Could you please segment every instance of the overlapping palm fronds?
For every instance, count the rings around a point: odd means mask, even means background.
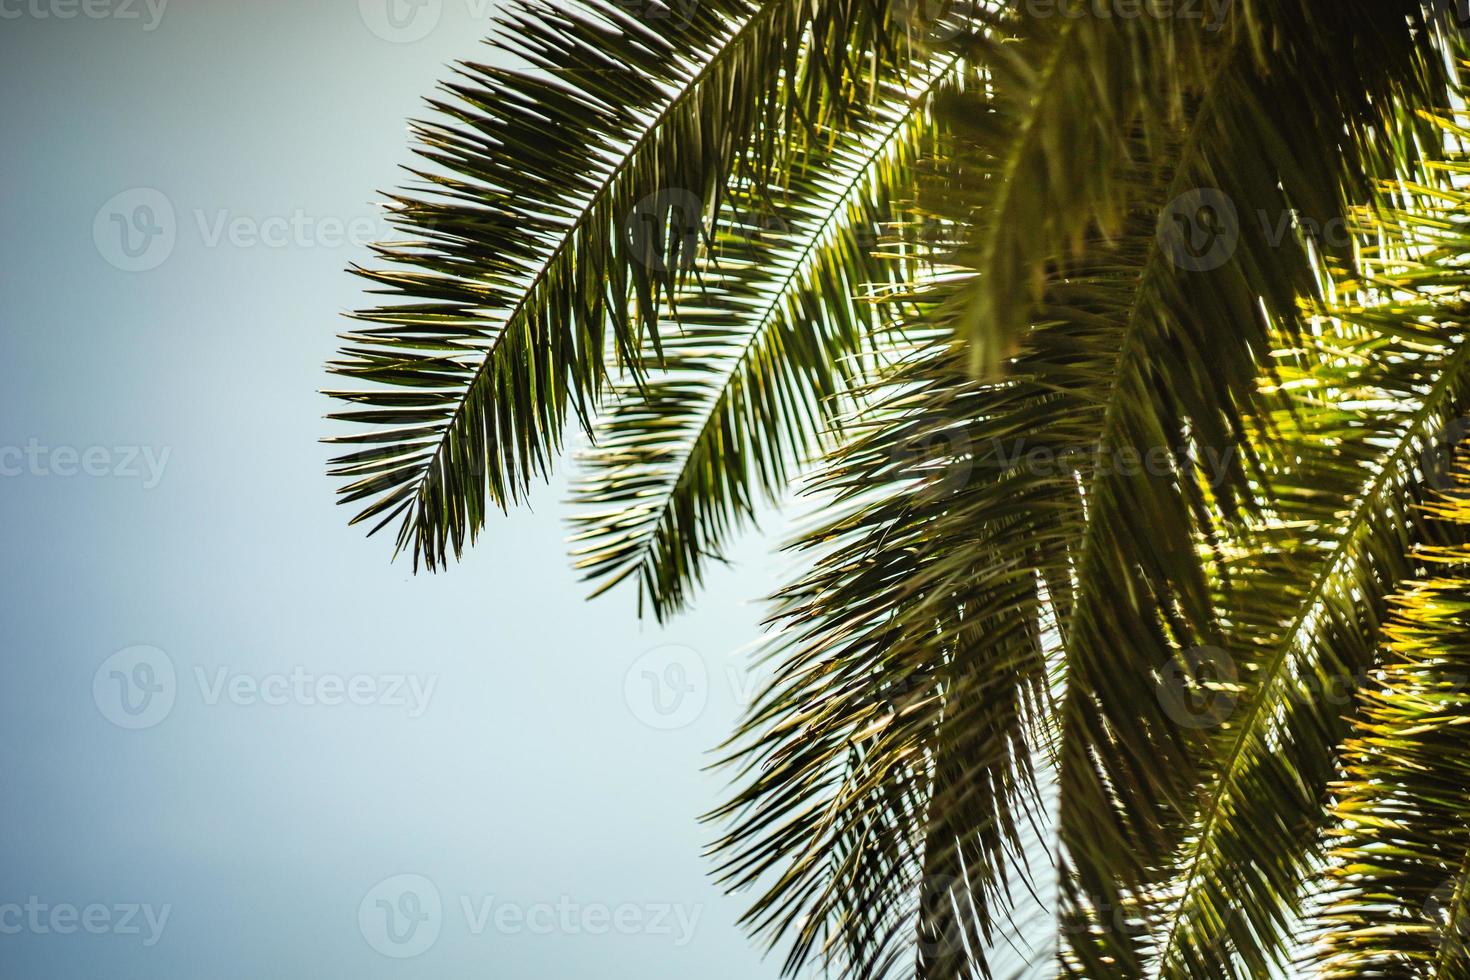
[[[1383,142],[1400,95],[1419,100],[1433,87],[1433,72],[1424,73],[1426,22],[1418,0],[1351,0],[1333,5],[1309,0],[1233,0],[1219,5],[1145,4],[1132,16],[1119,5],[1060,0],[1053,4],[1020,3],[1001,29],[976,31],[970,55],[987,69],[989,84],[954,109],[986,153],[987,179],[944,190],[970,196],[973,230],[962,257],[977,274],[964,296],[959,325],[981,373],[997,370],[1022,341],[1050,272],[1061,259],[1080,250],[1095,227],[1107,239],[1131,207],[1163,207],[1167,202],[1136,198],[1119,175],[1141,138],[1146,156],[1157,163],[1170,162],[1181,126],[1193,127],[1180,172],[1201,177],[1198,186],[1223,192],[1242,213],[1279,212],[1282,200],[1323,222],[1343,213],[1345,188],[1364,192],[1365,159],[1396,148]],[[1259,267],[1260,289],[1267,291],[1272,269]]]
[[[362,271],[395,301],[359,315],[368,325],[349,334],[333,371],[366,387],[332,393],[356,406],[333,417],[372,427],[333,439],[353,450],[333,461],[333,475],[350,478],[341,501],[362,506],[355,520],[399,524],[398,546],[432,569],[458,554],[492,510],[520,499],[529,480],[548,473],[569,410],[587,419],[613,363],[635,372],[659,345],[661,298],[676,290],[733,177],[778,182],[788,149],[837,125],[877,84],[906,70],[908,26],[877,0],[711,0],[674,9],[654,2],[634,11],[612,0],[589,0],[577,7],[533,0],[511,12],[492,43],[530,68],[464,63],[434,107],[436,119],[416,125],[423,189],[393,196],[392,217],[407,239],[378,248],[383,267]]]
[[[1429,754],[1459,738],[1461,703],[1445,690],[1462,616],[1443,577],[1393,601],[1451,551],[1450,503],[1426,520],[1446,438],[1470,406],[1470,164],[1446,66],[1465,41],[1444,32],[1444,4],[1414,0],[1234,0],[1210,18],[1101,16],[1096,5],[975,4],[916,19],[911,5],[870,0],[723,0],[679,10],[656,27],[612,0],[557,10],[535,1],[498,42],[533,70],[466,66],[419,135],[429,189],[394,199],[408,241],[383,247],[384,268],[367,272],[397,303],[367,312],[334,371],[360,381],[335,469],[365,521],[399,524],[399,547],[438,568],[550,467],[569,414],[593,437],[576,490],[574,558],[600,591],[630,580],[659,619],[683,609],[736,530],[805,473],[828,506],[797,548],[808,569],[779,594],[768,656],[774,678],[727,749],[739,785],[715,815],[721,880],[755,893],[745,924],[796,973],[933,980],[1000,975],[1013,944],[1035,972],[1078,977],[1265,977],[1286,968],[1325,860],[1336,889],[1318,962],[1325,975],[1460,975],[1459,951],[1427,943],[1455,935],[1466,907],[1464,807]],[[1045,874],[1057,876],[1053,925],[1040,936],[1016,936],[1015,911]],[[1437,874],[1448,932],[1423,928],[1413,909]],[[1365,682],[1372,693],[1355,719],[1349,694]],[[1384,629],[1395,602],[1412,618]]]
[[[1293,319],[1293,304],[1316,289],[1315,253],[1290,236],[1273,236],[1264,216],[1316,215],[1327,225],[1372,171],[1415,152],[1383,106],[1426,99],[1438,83],[1411,4],[1363,6],[1351,27],[1322,25],[1320,4],[1254,4],[1212,38],[1200,38],[1198,59],[1168,82],[1183,94],[1118,113],[1144,132],[1142,151],[1122,152],[1104,119],[1075,119],[1095,136],[1078,139],[1086,164],[1067,154],[1053,154],[1042,174],[1070,167],[1087,173],[1010,190],[1007,169],[1019,130],[1067,125],[1044,115],[1050,89],[1018,107],[980,93],[958,103],[954,115],[965,157],[936,193],[976,215],[974,245],[960,254],[974,262],[974,283],[961,293],[961,328],[978,308],[992,331],[1004,328],[996,300],[1035,309],[1036,295],[989,261],[998,233],[1022,235],[1009,226],[997,230],[999,194],[1044,195],[1049,184],[1065,185],[1074,197],[1052,192],[1066,205],[1023,225],[1032,254],[1027,266],[1044,299],[1051,282],[1069,280],[1078,218],[1102,223],[1109,210],[1157,215],[1158,224],[1137,264],[1138,290],[1109,371],[1108,417],[1093,451],[1136,456],[1187,446],[1219,452],[1242,439],[1242,405],[1268,349],[1269,324]],[[1139,701],[1138,683],[1182,650],[1219,640],[1212,599],[1198,547],[1214,519],[1193,516],[1207,501],[1229,515],[1237,498],[1255,499],[1241,469],[1225,470],[1207,488],[1172,468],[1124,475],[1114,467],[1088,483],[1089,521],[1075,551],[1075,606],[1064,627],[1070,685],[1064,716],[1061,831],[1072,871],[1067,877],[1077,969],[1090,976],[1109,969],[1142,970],[1142,953],[1117,929],[1090,930],[1084,923],[1116,920],[1134,905],[1131,889],[1148,895],[1191,808],[1193,739],[1153,701]],[[1044,76],[1055,45],[1104,28],[1083,18],[1084,28],[1045,27],[1006,53],[1009,63],[1026,62],[1022,75]],[[1325,65],[1333,48],[1370,54],[1385,66],[1380,92],[1368,92]],[[1152,185],[1097,162],[1141,156],[1165,174]],[[1260,30],[1274,36],[1272,57],[1293,71],[1260,70]],[[1095,110],[1105,99],[1062,96],[1054,112],[1079,103]],[[1115,56],[1146,71],[1154,63],[1131,49]],[[1082,252],[1107,251],[1107,223]],[[1320,135],[1323,125],[1341,128],[1330,150]],[[1210,249],[1192,249],[1203,231],[1214,236]],[[1133,28],[1140,45],[1151,39],[1147,25]],[[1208,211],[1218,227],[1193,226]],[[1126,28],[1107,42],[1127,47]],[[1025,339],[1013,336],[1000,347],[1008,350]]]
[[[718,555],[731,525],[748,520],[759,497],[772,498],[786,491],[793,466],[811,457],[852,402],[851,389],[880,366],[884,355],[874,340],[892,311],[875,300],[916,273],[884,252],[882,237],[902,240],[903,204],[914,197],[915,164],[933,140],[930,106],[934,93],[959,75],[959,55],[948,53],[919,60],[909,82],[888,86],[825,144],[806,149],[780,189],[743,185],[731,193],[731,216],[678,302],[679,320],[637,382],[624,385],[598,425],[577,497],[588,509],[578,516],[577,563],[606,588],[636,574],[642,595],[659,617],[682,606],[708,555]]]
[[[1322,917],[1326,929],[1319,951],[1320,976],[1327,979],[1370,976],[1449,978],[1470,974],[1470,718],[1470,549],[1462,544],[1421,549],[1415,556],[1429,568],[1390,598],[1385,654],[1362,694],[1362,706],[1344,750],[1346,780],[1334,786],[1333,818],[1340,824],[1331,856],[1332,902]],[[1470,526],[1470,474],[1462,449],[1457,468],[1423,508],[1428,519],[1460,525],[1462,538]]]
[[[1310,330],[1274,359],[1278,378],[1268,395],[1287,399],[1273,417],[1260,479],[1271,508],[1229,545],[1234,551],[1224,570],[1228,583],[1220,607],[1245,695],[1220,737],[1218,770],[1204,793],[1180,860],[1179,895],[1162,921],[1162,976],[1208,977],[1264,974],[1273,955],[1282,954],[1325,823],[1325,793],[1347,725],[1339,693],[1352,691],[1373,664],[1387,596],[1417,568],[1411,548],[1427,539],[1415,508],[1424,496],[1425,474],[1442,463],[1443,437],[1470,404],[1470,345],[1465,345],[1469,238],[1452,221],[1470,202],[1453,184],[1466,162],[1461,156],[1423,167],[1417,181],[1391,184],[1378,209],[1360,215],[1365,278],[1346,278]]]

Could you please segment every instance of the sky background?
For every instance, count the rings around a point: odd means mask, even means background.
[[[406,123],[455,57],[482,57],[491,8],[478,0],[433,0],[389,14],[385,0],[292,2],[0,0],[0,320],[0,491],[11,571],[0,607],[5,640],[0,706],[0,975],[9,978],[516,977],[760,978],[779,974],[735,926],[746,899],[725,897],[708,879],[700,814],[722,799],[728,777],[704,770],[752,686],[742,666],[783,563],[756,537],[737,547],[735,570],[715,572],[697,611],[663,630],[638,622],[629,592],[588,603],[565,558],[562,486],[546,488],[532,508],[493,522],[467,560],[446,575],[414,577],[381,540],[348,528],[325,473],[324,370],[345,310],[363,305],[360,282],[343,271],[383,229],[373,205],[408,160]]]

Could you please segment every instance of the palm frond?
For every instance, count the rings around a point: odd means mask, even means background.
[[[1130,511],[1085,492],[1114,479],[1114,450],[1141,447],[1134,460],[1168,458],[1150,475],[1129,475],[1154,497],[1173,496],[1172,506],[1148,511],[1178,521],[1186,562],[1194,562],[1190,503],[1172,487],[1188,409],[1196,440],[1228,441],[1234,389],[1248,389],[1256,369],[1244,328],[1219,334],[1213,347],[1188,334],[1192,357],[1177,374],[1196,386],[1177,395],[1151,373],[1140,345],[1200,298],[1160,258],[1155,213],[1130,214],[1116,242],[1050,285],[1030,342],[1006,378],[990,384],[970,377],[965,346],[941,346],[915,368],[883,380],[892,392],[834,455],[819,484],[855,501],[855,513],[807,537],[820,556],[815,573],[785,595],[782,615],[791,649],[774,687],[745,728],[747,762],[762,769],[723,815],[740,817],[721,847],[736,854],[726,872],[738,884],[751,884],[779,859],[787,871],[751,911],[757,927],[796,930],[798,953],[823,939],[853,975],[891,966],[905,950],[926,949],[925,935],[960,935],[944,955],[919,959],[925,977],[964,976],[1007,905],[1005,862],[1015,859],[1016,819],[1031,812],[1015,780],[942,777],[1017,758],[1020,747],[1048,744],[1055,733],[999,703],[1002,687],[983,699],[958,701],[935,679],[929,695],[888,723],[894,740],[859,741],[867,718],[851,700],[945,671],[974,670],[990,684],[1040,689],[1046,680],[1045,631],[1052,645],[1093,652],[1106,637],[1075,635],[1083,602],[1097,609],[1127,575],[1086,564],[1081,551],[1100,515]],[[963,281],[950,278],[924,294],[941,307]],[[1168,545],[1157,526],[1124,525],[1128,534]],[[874,866],[837,857],[864,850],[889,855]],[[909,835],[892,840],[871,827],[878,818]],[[965,180],[964,157],[945,160],[956,183]],[[1145,419],[1138,429],[1117,429],[1119,420]],[[949,900],[931,902],[936,883]],[[1120,356],[1130,374],[1118,385]]]
[[[1053,5],[1024,4],[975,35],[971,55],[989,75],[971,98],[956,100],[950,113],[984,153],[989,178],[972,204],[973,230],[961,262],[978,273],[959,301],[958,328],[971,341],[975,367],[984,374],[999,370],[1023,341],[1050,272],[1096,233],[1110,239],[1129,208],[1166,203],[1134,198],[1128,182],[1118,178],[1143,142],[1145,155],[1159,159],[1191,116],[1204,124],[1193,140],[1208,172],[1200,186],[1220,192],[1247,216],[1258,206],[1277,214],[1281,197],[1322,223],[1339,217],[1365,172],[1359,158],[1377,153],[1384,121],[1392,116],[1395,94],[1426,92],[1422,38],[1426,29],[1419,0],[1357,0],[1327,5],[1309,0],[1237,0],[1208,15],[1203,7],[1150,9],[1136,17],[1100,16],[1085,3],[1063,0]],[[1191,111],[1199,100],[1240,104],[1221,113]],[[1343,64],[1356,64],[1361,73],[1342,71]]]
[[[1238,556],[1227,568],[1230,584],[1223,601],[1228,648],[1238,664],[1247,697],[1221,734],[1215,776],[1201,800],[1179,863],[1181,878],[1160,929],[1161,977],[1234,977],[1242,965],[1257,976],[1283,955],[1282,937],[1298,912],[1302,883],[1316,854],[1326,792],[1346,723],[1331,693],[1355,688],[1372,664],[1387,595],[1416,569],[1410,547],[1427,533],[1416,516],[1426,465],[1433,465],[1439,436],[1470,403],[1470,348],[1464,344],[1465,271],[1461,259],[1469,241],[1448,218],[1470,201],[1445,180],[1438,186],[1400,184],[1378,217],[1363,214],[1363,235],[1378,244],[1363,256],[1372,278],[1339,282],[1340,297],[1324,309],[1313,332],[1300,335],[1294,349],[1277,358],[1281,381],[1268,395],[1287,399],[1270,421],[1273,432],[1262,462],[1263,493],[1272,501],[1268,516],[1231,544]],[[1433,167],[1442,177],[1465,168],[1462,162]]]
[[[778,190],[747,186],[733,191],[731,209],[741,223],[728,222],[714,248],[699,262],[689,290],[678,298],[679,321],[637,383],[624,384],[595,427],[595,447],[584,457],[589,471],[575,489],[578,504],[574,556],[588,577],[600,579],[599,593],[636,574],[640,595],[660,618],[684,605],[708,558],[718,555],[732,526],[750,519],[757,496],[772,498],[786,491],[793,470],[826,444],[839,416],[852,407],[851,391],[877,366],[873,340],[893,310],[879,298],[913,276],[914,269],[878,243],[886,228],[904,220],[903,202],[913,197],[914,165],[931,137],[928,109],[933,92],[956,74],[957,54],[946,54],[925,62],[908,85],[889,85],[861,116],[851,115],[831,143],[812,146]]]
[[[989,408],[1008,396],[969,380],[965,352],[941,339],[923,343],[903,368],[887,377],[818,482],[839,515],[805,537],[815,568],[783,594],[779,620],[790,628],[774,646],[775,675],[738,737],[744,788],[715,815],[733,825],[717,845],[728,885],[764,887],[745,922],[773,943],[789,938],[788,974],[814,957],[840,977],[991,975],[985,951],[994,941],[1016,889],[1028,887],[1019,824],[1040,819],[1032,758],[1046,746],[1047,690],[1043,581],[1033,569],[1062,564],[1061,537],[1049,527],[1060,515],[1017,513],[1002,487],[968,477],[974,467],[996,466],[1002,457],[985,456]],[[1072,479],[1060,470],[1049,476],[1018,471],[1015,485],[1076,502]],[[1032,410],[1065,424],[1065,407],[1052,409],[1033,396]]]
[[[395,301],[357,315],[369,325],[347,334],[333,371],[368,387],[330,393],[356,406],[331,417],[369,428],[329,440],[354,449],[333,461],[332,474],[349,478],[340,502],[364,505],[354,521],[400,522],[397,546],[431,569],[441,566],[479,532],[488,511],[521,498],[530,480],[548,473],[569,410],[586,420],[604,385],[610,360],[638,370],[646,345],[658,349],[660,299],[674,290],[721,207],[723,192],[738,169],[760,176],[780,169],[785,147],[832,124],[880,78],[902,67],[906,26],[874,0],[715,0],[673,9],[650,3],[640,15],[613,0],[586,0],[577,8],[535,0],[507,14],[491,44],[530,69],[463,63],[433,106],[437,119],[415,125],[424,187],[393,196],[392,220],[407,238],[377,248],[384,267],[360,272]]]
[[[1247,433],[1251,387],[1271,345],[1271,322],[1294,323],[1294,299],[1317,292],[1316,256],[1325,243],[1269,234],[1263,215],[1339,213],[1339,195],[1358,167],[1412,155],[1414,147],[1391,130],[1373,135],[1367,123],[1392,116],[1377,105],[1357,106],[1340,82],[1330,83],[1316,67],[1304,67],[1302,77],[1256,73],[1245,32],[1218,53],[1202,91],[1189,101],[1176,165],[1163,193],[1138,187],[1132,199],[1152,201],[1161,223],[1113,373],[1111,408],[1099,445],[1138,458],[1164,447],[1185,447],[1232,464],[1210,475],[1186,465],[1130,475],[1114,467],[1089,487],[1089,522],[1078,552],[1076,610],[1067,622],[1067,699],[1063,714],[1060,832],[1066,864],[1067,969],[1082,976],[1141,975],[1151,954],[1147,927],[1136,917],[1155,900],[1192,807],[1202,754],[1199,737],[1156,700],[1140,703],[1136,680],[1176,664],[1187,651],[1221,642],[1210,583],[1212,528],[1258,506],[1245,465],[1259,450]],[[1410,29],[1408,11],[1398,11],[1365,34],[1387,49],[1380,56],[1401,68],[1388,89],[1425,98],[1439,76]],[[1236,219],[1214,229],[1229,241],[1218,253],[1183,251],[1167,223],[1174,219],[1198,220],[1203,200]],[[1323,151],[1306,132],[1323,118],[1343,119],[1342,144],[1365,149]],[[1308,62],[1323,33],[1296,51],[1287,40],[1276,53],[1287,64]],[[1119,918],[1133,919],[1135,928],[1116,929]]]
[[[1332,903],[1322,917],[1326,931],[1317,954],[1323,978],[1382,976],[1449,978],[1470,975],[1470,770],[1470,691],[1470,546],[1460,545],[1420,550],[1417,556],[1435,571],[1417,578],[1388,602],[1393,615],[1384,629],[1387,653],[1361,697],[1361,709],[1344,750],[1346,778],[1334,787],[1333,817],[1341,824],[1331,856]],[[1470,528],[1470,473],[1462,456],[1448,493],[1435,496],[1424,508],[1430,518]]]

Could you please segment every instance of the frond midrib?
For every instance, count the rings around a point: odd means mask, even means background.
[[[832,198],[832,206],[810,234],[748,334],[722,383],[711,395],[708,406],[686,447],[668,468],[675,476],[650,512],[637,556],[628,556],[624,569],[599,586],[592,595],[602,594],[642,568],[646,570],[652,561],[659,530],[668,520],[670,506],[691,478],[690,462],[707,437],[730,391],[742,374],[768,329],[776,320],[787,298],[796,291],[797,285],[810,266],[828,232],[844,223],[852,200],[870,176],[874,168],[892,149],[901,131],[914,124],[914,119],[931,93],[951,72],[962,56],[953,54],[911,96],[897,119],[887,128],[842,190]]]
[[[1143,315],[1148,292],[1158,278],[1169,274],[1165,250],[1156,233],[1151,237],[1135,300],[1130,310],[1124,342],[1120,347],[1107,398],[1107,407],[1099,434],[1098,446],[1105,447],[1113,442],[1122,400],[1119,395],[1124,368],[1142,353]],[[1202,151],[1205,122],[1214,112],[1226,78],[1232,69],[1240,50],[1239,38],[1236,34],[1222,54],[1191,122],[1180,149],[1178,161],[1162,199],[1172,200],[1185,191],[1192,162]],[[1096,576],[1097,537],[1101,523],[1090,507],[1076,568],[1078,593]],[[1079,632],[1070,620],[1066,625],[1061,650],[1061,664],[1070,664],[1075,654],[1073,643]],[[1070,702],[1076,695],[1069,683],[1059,723],[1065,728],[1072,728]],[[1091,615],[1091,603],[1083,601],[1080,595],[1073,603],[1073,617]],[[1066,833],[1066,794],[1059,801],[1058,828],[1064,838]],[[1088,487],[1087,499],[1095,502],[1098,480],[1096,475]]]
[[[1231,795],[1242,759],[1267,702],[1279,703],[1267,696],[1285,678],[1281,671],[1302,640],[1302,635],[1338,575],[1340,565],[1354,554],[1383,493],[1392,485],[1407,452],[1411,457],[1422,427],[1433,418],[1454,389],[1454,383],[1470,355],[1470,344],[1462,344],[1451,356],[1393,449],[1385,454],[1383,464],[1360,497],[1334,549],[1321,568],[1281,644],[1262,671],[1264,678],[1234,737],[1208,807],[1195,835],[1197,842],[1170,926],[1170,931],[1160,955],[1161,970],[1169,965],[1171,956],[1177,955],[1179,930],[1212,835],[1216,828],[1225,798]]]
[[[1457,872],[1455,888],[1449,908],[1450,915],[1437,946],[1434,967],[1434,977],[1450,978],[1452,975],[1447,971],[1450,964],[1447,958],[1454,955],[1454,948],[1459,944],[1462,948],[1465,925],[1456,918],[1462,914],[1467,894],[1470,894],[1470,847],[1467,847]]]
[[[778,9],[790,0],[766,0],[681,89],[672,93],[668,102],[642,133],[622,154],[615,156],[606,176],[587,198],[584,206],[569,224],[543,263],[521,292],[520,298],[503,319],[499,332],[487,347],[474,373],[457,398],[454,409],[445,423],[432,453],[420,468],[414,493],[420,509],[433,474],[443,466],[443,454],[448,445],[451,433],[460,425],[475,389],[484,383],[490,365],[509,336],[512,344],[520,340],[514,328],[524,316],[532,299],[544,286],[548,276],[610,190],[626,171],[627,167],[661,132],[663,126],[673,113],[692,99],[709,76],[725,61],[763,17]],[[405,538],[398,544],[398,551],[407,543]]]
[[[1118,396],[1125,365],[1140,353],[1142,317],[1148,292],[1159,277],[1168,274],[1168,264],[1160,236],[1154,234],[1148,243],[1148,255],[1140,275],[1136,298],[1130,309],[1124,340],[1115,363],[1107,396],[1107,406],[1099,437],[1099,446],[1107,446],[1122,401]],[[1185,191],[1191,161],[1202,150],[1204,121],[1213,113],[1223,80],[1229,73],[1239,49],[1239,40],[1235,38],[1221,58],[1187,132],[1179,153],[1179,159],[1163,196],[1165,200],[1172,200]],[[1082,543],[1078,566],[1078,582],[1086,581],[1082,570],[1088,568],[1095,551],[1094,530],[1099,523],[1089,518]],[[1089,487],[1088,499],[1095,499],[1096,480]],[[1072,652],[1064,647],[1064,655]],[[1076,632],[1068,629],[1069,637]]]

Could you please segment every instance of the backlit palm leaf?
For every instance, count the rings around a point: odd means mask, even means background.
[[[350,478],[341,502],[363,504],[357,521],[400,522],[398,545],[434,569],[476,535],[489,509],[520,499],[529,480],[548,472],[569,408],[584,417],[601,392],[610,358],[637,370],[646,344],[657,348],[660,296],[675,288],[698,238],[688,228],[708,229],[738,163],[760,179],[777,167],[787,142],[841,119],[843,108],[906,56],[897,48],[905,29],[875,0],[714,0],[672,8],[653,2],[636,12],[612,0],[588,0],[575,8],[537,0],[508,14],[494,44],[532,67],[528,70],[466,63],[446,87],[436,120],[416,125],[425,190],[394,196],[393,219],[407,240],[378,248],[384,267],[362,272],[396,301],[358,315],[369,325],[349,334],[334,372],[371,386],[332,394],[358,406],[333,417],[372,427],[332,440],[355,448],[334,461],[333,474]]]
[[[903,215],[901,203],[913,197],[914,163],[930,141],[929,103],[936,88],[956,75],[957,55],[924,60],[910,85],[893,86],[831,138],[835,146],[814,145],[791,169],[781,189],[739,187],[731,196],[732,216],[708,256],[700,261],[687,293],[678,297],[679,324],[663,338],[662,359],[650,358],[640,383],[626,385],[595,427],[596,447],[585,456],[589,471],[576,490],[583,510],[574,555],[601,591],[636,574],[642,595],[660,618],[683,605],[707,558],[718,554],[732,525],[750,517],[757,495],[772,498],[786,490],[794,464],[806,461],[852,399],[838,400],[875,367],[874,335],[891,312],[870,295],[886,284],[890,289],[915,271],[883,254],[878,242]]]
[[[1436,465],[1441,435],[1470,403],[1470,347],[1464,344],[1465,271],[1458,261],[1470,239],[1444,219],[1470,202],[1441,179],[1439,189],[1405,187],[1384,204],[1409,204],[1368,225],[1367,234],[1384,244],[1365,257],[1375,275],[1360,285],[1349,280],[1314,332],[1303,336],[1295,358],[1280,359],[1281,392],[1290,398],[1272,425],[1277,439],[1263,464],[1272,506],[1269,518],[1233,545],[1241,549],[1224,603],[1229,648],[1248,677],[1249,696],[1222,735],[1218,769],[1183,852],[1181,891],[1161,929],[1163,976],[1212,977],[1260,974],[1281,951],[1322,826],[1326,787],[1346,724],[1331,691],[1351,691],[1372,664],[1386,598],[1416,567],[1410,550],[1424,533],[1415,512],[1427,466]]]
[[[1431,568],[1390,599],[1386,657],[1362,695],[1362,708],[1344,750],[1347,779],[1335,787],[1334,816],[1343,826],[1332,854],[1333,902],[1323,917],[1327,929],[1320,951],[1321,976],[1330,980],[1352,977],[1452,978],[1470,975],[1470,721],[1470,549],[1464,544],[1423,550],[1416,556]],[[1446,496],[1438,496],[1425,506],[1429,518],[1470,528],[1470,475],[1462,459]]]

